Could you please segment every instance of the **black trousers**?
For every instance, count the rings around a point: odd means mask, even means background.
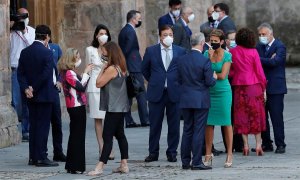
[[[103,135],[103,141],[104,141],[102,153],[100,159],[100,161],[106,164],[107,162],[112,149],[113,143],[113,137],[114,135],[118,142],[121,155],[121,159],[128,159],[128,144],[127,139],[124,132],[124,117],[125,113],[121,112],[106,112],[104,124]]]
[[[85,106],[81,106],[77,107],[69,108],[67,110],[69,114],[70,118],[70,133],[68,143],[67,154],[67,158],[65,166],[66,171],[67,170],[74,171],[78,171],[82,172],[85,171],[85,147],[86,125],[86,111]]]
[[[53,104],[51,120],[52,132],[53,150],[54,155],[59,155],[63,153],[62,142],[63,137],[62,128],[61,111],[59,94],[57,92],[56,95],[55,100]]]

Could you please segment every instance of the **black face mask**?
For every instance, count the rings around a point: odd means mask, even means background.
[[[221,46],[220,43],[211,43],[211,45],[212,49],[216,50],[217,49]]]
[[[107,62],[108,61],[108,57],[104,55],[101,55],[101,58],[102,60]]]
[[[215,21],[211,15],[209,18],[208,16],[208,21],[212,23],[215,22]]]
[[[140,27],[142,25],[142,21],[138,21],[138,24],[135,25],[136,28]]]

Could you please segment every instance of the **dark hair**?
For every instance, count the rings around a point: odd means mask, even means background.
[[[122,71],[122,72],[126,72],[127,68],[126,67],[126,63],[125,58],[123,54],[121,49],[118,44],[112,41],[111,41],[104,44],[103,47],[107,51],[108,63],[107,67],[111,66],[112,65],[119,66]]]
[[[229,8],[227,4],[223,3],[219,3],[214,5],[214,9],[218,8],[223,11],[224,11],[227,16],[229,13]]]
[[[225,36],[225,39],[228,39],[228,35],[233,33],[237,33],[236,32],[235,30],[231,30],[227,31],[227,32]]]
[[[237,45],[244,46],[242,47],[249,48],[254,48],[256,44],[255,37],[255,32],[248,28],[242,28],[237,32],[236,37],[236,41]]]
[[[211,33],[210,32],[210,37],[213,36],[219,37],[220,41],[223,40],[225,40],[225,36],[222,30],[218,29],[213,29]]]
[[[181,0],[169,0],[169,7],[173,6],[174,5],[180,5],[182,3]]]
[[[44,41],[47,37],[48,36],[46,35],[51,36],[51,32],[50,28],[46,25],[37,25],[35,31],[35,38],[36,40],[40,40]]]
[[[173,31],[172,27],[169,25],[163,25],[159,27],[159,36],[160,36],[162,31],[170,29]]]
[[[98,40],[97,37],[96,37],[101,29],[106,30],[108,38],[107,42],[111,41],[111,37],[110,33],[108,29],[105,25],[101,24],[99,24],[96,28],[94,33],[93,40],[91,44],[93,47],[98,48],[99,46],[100,45]]]
[[[127,14],[127,23],[138,13],[139,14],[142,12],[135,10],[130,10]]]

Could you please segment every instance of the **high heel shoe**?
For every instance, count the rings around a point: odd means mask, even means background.
[[[263,156],[263,152],[264,153],[262,149],[263,148],[257,148],[256,151],[256,155],[259,156]]]
[[[103,169],[96,169],[94,170],[89,172],[88,175],[89,176],[98,176],[102,174],[103,173]]]
[[[205,155],[205,161],[203,162],[205,166],[212,166],[212,164],[213,154],[209,155]],[[207,158],[209,159],[206,159]]]
[[[244,148],[243,150],[243,154],[244,156],[248,156],[249,154],[249,148]]]
[[[113,170],[112,172],[115,173],[128,173],[129,171],[129,170],[128,166],[122,166],[118,167],[118,168]]]
[[[228,168],[232,167],[232,166],[233,162],[232,164],[233,159],[232,155],[228,155],[224,164],[224,168]],[[231,157],[231,161],[229,161],[229,157]]]

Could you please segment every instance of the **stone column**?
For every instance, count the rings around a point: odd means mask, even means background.
[[[10,80],[11,74],[9,62],[9,4],[10,0],[0,0],[0,46],[0,86],[0,148],[9,146],[14,145],[20,142],[21,137],[17,127],[18,123],[17,116],[14,110],[10,105],[11,99],[11,84]]]

